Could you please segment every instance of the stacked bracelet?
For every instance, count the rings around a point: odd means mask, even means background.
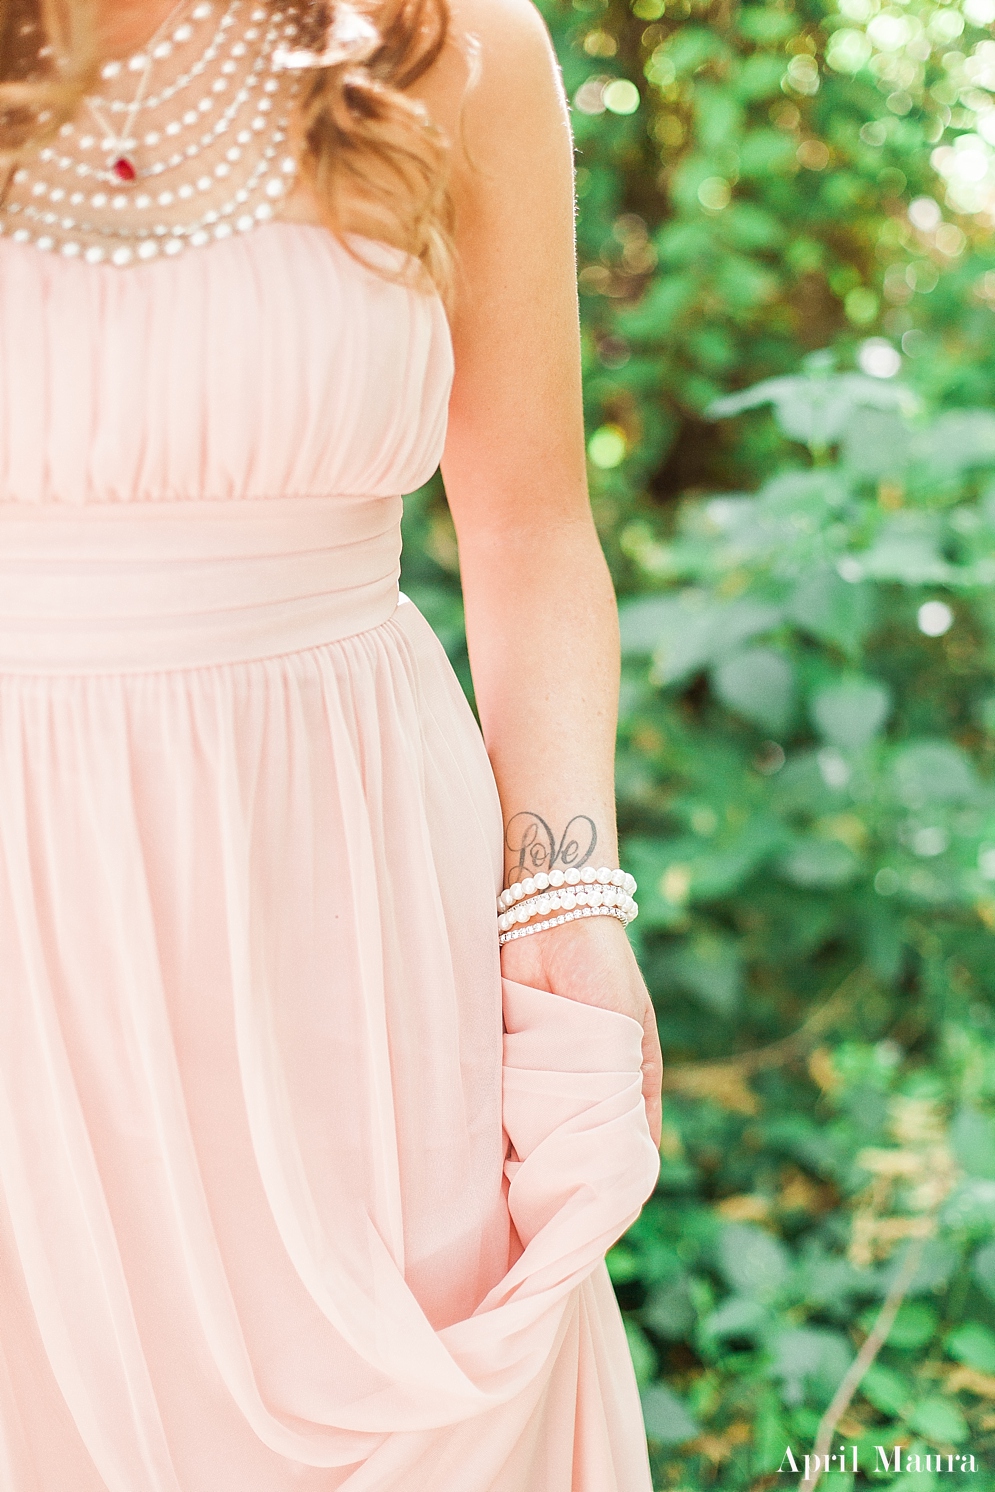
[[[638,908],[633,895],[637,888],[636,880],[623,870],[606,867],[543,871],[514,883],[498,896],[499,945],[586,916],[611,916],[626,925],[638,915]],[[550,911],[559,914],[549,918]]]
[[[578,907],[606,908],[616,910],[625,923],[633,920],[637,912],[637,906],[632,896],[622,888],[596,884],[590,887],[582,885],[546,891],[528,898],[498,916],[498,930],[504,932],[518,924],[525,924],[537,916],[545,916],[554,911],[571,911]]]
[[[548,873],[543,872],[515,883],[501,893],[498,899],[498,911],[503,912],[524,899],[552,888],[556,890],[565,886],[572,887],[580,885],[591,886],[595,884],[623,889],[631,897],[637,888],[636,880],[623,870],[606,867],[595,868],[587,866],[582,869],[571,868],[566,871],[555,869]]]
[[[498,940],[500,946],[513,941],[583,917],[598,916],[611,916],[624,922],[627,920],[619,908],[602,907],[596,908],[586,907],[564,913],[554,918],[532,923],[501,934]]]

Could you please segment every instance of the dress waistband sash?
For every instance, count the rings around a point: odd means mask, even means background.
[[[245,661],[303,650],[365,631],[390,619],[398,603],[401,497],[335,496],[107,504],[72,509],[52,503],[36,507],[0,502],[0,672],[35,674],[146,672]]]

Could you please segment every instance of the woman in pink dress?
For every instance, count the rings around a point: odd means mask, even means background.
[[[546,32],[526,0],[380,0],[366,12],[265,0],[3,1],[0,11],[0,924],[0,1489],[21,1492],[639,1492],[650,1487],[638,1397],[603,1257],[653,1188],[659,1127],[659,1056],[651,1010],[625,935],[633,886],[618,869],[611,795],[618,652],[613,600],[584,490],[568,118]],[[459,539],[481,735],[429,626],[397,590],[401,500],[441,461]]]

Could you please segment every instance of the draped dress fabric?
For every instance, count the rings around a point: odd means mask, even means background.
[[[416,608],[397,595],[401,495],[426,481],[439,460],[453,367],[441,302],[366,269],[321,228],[277,223],[177,259],[117,272],[0,242],[0,1489],[15,1492],[642,1492],[650,1485],[636,1387],[602,1257],[651,1191],[657,1166],[640,1095],[637,1022],[500,979],[493,898],[502,878],[500,805],[481,738],[439,644]]]

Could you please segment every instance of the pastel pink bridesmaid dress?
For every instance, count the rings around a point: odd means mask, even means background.
[[[0,1490],[16,1492],[640,1492],[650,1487],[638,1395],[602,1255],[636,1215],[657,1174],[640,1092],[640,1027],[630,1019],[508,982],[500,981],[494,903],[502,872],[500,808],[482,740],[437,639],[397,589],[401,500],[436,468],[444,435],[453,354],[441,302],[364,269],[322,228],[274,223],[196,253],[123,271],[0,241]]]

